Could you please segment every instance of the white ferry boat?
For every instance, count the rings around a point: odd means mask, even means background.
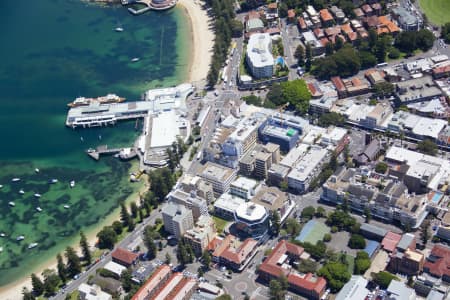
[[[116,94],[108,94],[105,96],[94,98],[78,97],[72,102],[67,105],[70,107],[87,106],[93,103],[105,104],[108,103],[118,103],[122,102],[126,99],[125,98],[117,96]]]

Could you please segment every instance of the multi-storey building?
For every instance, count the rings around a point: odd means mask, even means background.
[[[255,33],[250,36],[247,46],[246,55],[246,61],[252,76],[258,79],[261,78],[268,78],[272,77],[274,69],[274,59],[271,52],[272,50],[272,41],[269,33]]]
[[[207,182],[212,183],[214,194],[219,195],[229,191],[231,182],[234,181],[237,175],[237,171],[233,169],[216,164],[215,163],[207,162],[202,169],[198,175]]]
[[[164,227],[166,231],[174,235],[179,240],[185,232],[190,229],[194,227],[194,220],[191,211],[186,208],[185,206],[169,202],[162,207],[162,212]]]
[[[206,250],[210,242],[215,238],[216,234],[215,224],[210,216],[201,216],[198,220],[194,228],[190,229],[185,232],[184,237],[184,241],[190,244],[195,254],[199,256]]]

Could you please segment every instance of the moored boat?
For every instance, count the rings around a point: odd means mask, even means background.
[[[63,206],[65,209],[69,209],[71,207],[69,205],[65,205]]]
[[[125,98],[117,96],[116,94],[108,94],[105,96],[103,96],[95,98],[79,97],[77,98],[72,102],[67,105],[70,107],[87,106],[93,103],[105,104],[108,103],[118,103],[122,102],[126,99]]]
[[[19,192],[20,194],[24,194],[25,193],[23,189],[20,189]]]
[[[36,193],[33,195],[37,198],[40,198],[41,196],[41,194],[37,193]]]
[[[137,62],[141,59],[137,57],[133,58],[132,57],[131,62]]]
[[[38,247],[38,243],[31,243],[28,247],[28,249],[32,249],[36,247],[37,245]]]
[[[7,204],[9,204],[9,206],[14,207],[15,206],[15,202],[11,201]]]
[[[39,212],[42,212],[42,208],[38,207],[35,209]]]
[[[51,179],[50,181],[49,179],[49,184],[54,184],[58,182],[58,179]]]
[[[75,181],[73,180],[71,181],[70,182],[70,188],[74,188],[75,186]]]
[[[17,241],[21,241],[25,239],[26,238],[22,235],[21,235],[17,237],[16,240]]]
[[[17,182],[21,180],[20,178],[14,178],[13,177],[12,182]]]
[[[121,27],[119,26],[115,28],[115,31],[118,32],[122,32],[125,30]]]

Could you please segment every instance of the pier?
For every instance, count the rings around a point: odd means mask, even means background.
[[[119,154],[119,158],[123,160],[128,160],[133,158],[137,156],[137,152],[136,149],[132,148],[110,148],[109,149],[107,145],[101,145],[94,149],[90,149],[86,150],[86,153],[93,159],[97,161],[99,160],[101,155],[108,155]]]
[[[131,14],[135,15],[139,15],[149,11],[151,10],[160,11],[167,10],[172,8],[177,4],[177,0],[121,0],[122,5],[125,6],[136,4],[144,5],[145,7],[141,9],[136,10],[136,9],[129,7],[128,10]]]
[[[73,128],[85,128],[115,125],[118,121],[143,118],[150,114],[173,109],[185,108],[185,99],[194,91],[194,87],[190,84],[182,84],[176,87],[150,90],[145,93],[144,101],[102,104],[98,103],[92,103],[89,105],[70,108],[67,115],[66,122],[66,126]]]

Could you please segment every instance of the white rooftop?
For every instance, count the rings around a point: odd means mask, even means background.
[[[328,150],[318,147],[312,146],[308,152],[303,156],[297,164],[288,175],[288,177],[301,182],[307,180],[310,175],[314,170],[317,166],[319,164],[324,160],[328,152]]]
[[[241,177],[238,178],[233,182],[231,184],[232,187],[236,187],[241,189],[248,190],[255,189],[258,185],[259,183],[255,180],[241,176]]]
[[[78,290],[82,295],[81,297],[86,300],[111,300],[112,296],[111,295],[107,293],[102,291],[100,287],[96,285],[91,286],[85,283],[81,283],[79,287],[78,286]]]
[[[120,276],[123,271],[127,268],[119,264],[112,261],[109,261],[104,267],[104,269],[106,269]]]
[[[271,38],[269,33],[255,33],[250,36],[247,47],[247,55],[251,61],[253,66],[259,68],[270,66],[274,65],[274,59],[271,52]]]
[[[442,130],[447,124],[447,120],[435,119],[421,117],[418,122],[413,128],[413,133],[420,136],[426,136],[431,137],[435,139],[437,139],[439,134]]]
[[[289,151],[287,155],[281,160],[280,164],[287,167],[293,167],[302,156],[307,152],[309,145],[301,143],[294,148]]]
[[[353,275],[350,280],[343,287],[339,292],[336,297],[335,300],[358,300],[363,299],[369,294],[369,290],[366,287],[368,283],[368,282],[363,276],[359,276]]]
[[[181,127],[186,127],[188,122],[174,111],[172,110],[162,112],[152,118],[151,131],[151,137],[150,148],[156,148],[167,147],[177,140],[177,136],[179,136]]]
[[[237,208],[235,212],[236,216],[242,219],[250,222],[255,221],[261,220],[267,213],[267,212],[264,206],[251,202],[244,202]]]
[[[245,200],[236,196],[232,195],[228,193],[225,193],[220,196],[214,203],[214,207],[220,208],[220,209],[232,212],[235,212],[238,207],[242,204],[245,203]]]

